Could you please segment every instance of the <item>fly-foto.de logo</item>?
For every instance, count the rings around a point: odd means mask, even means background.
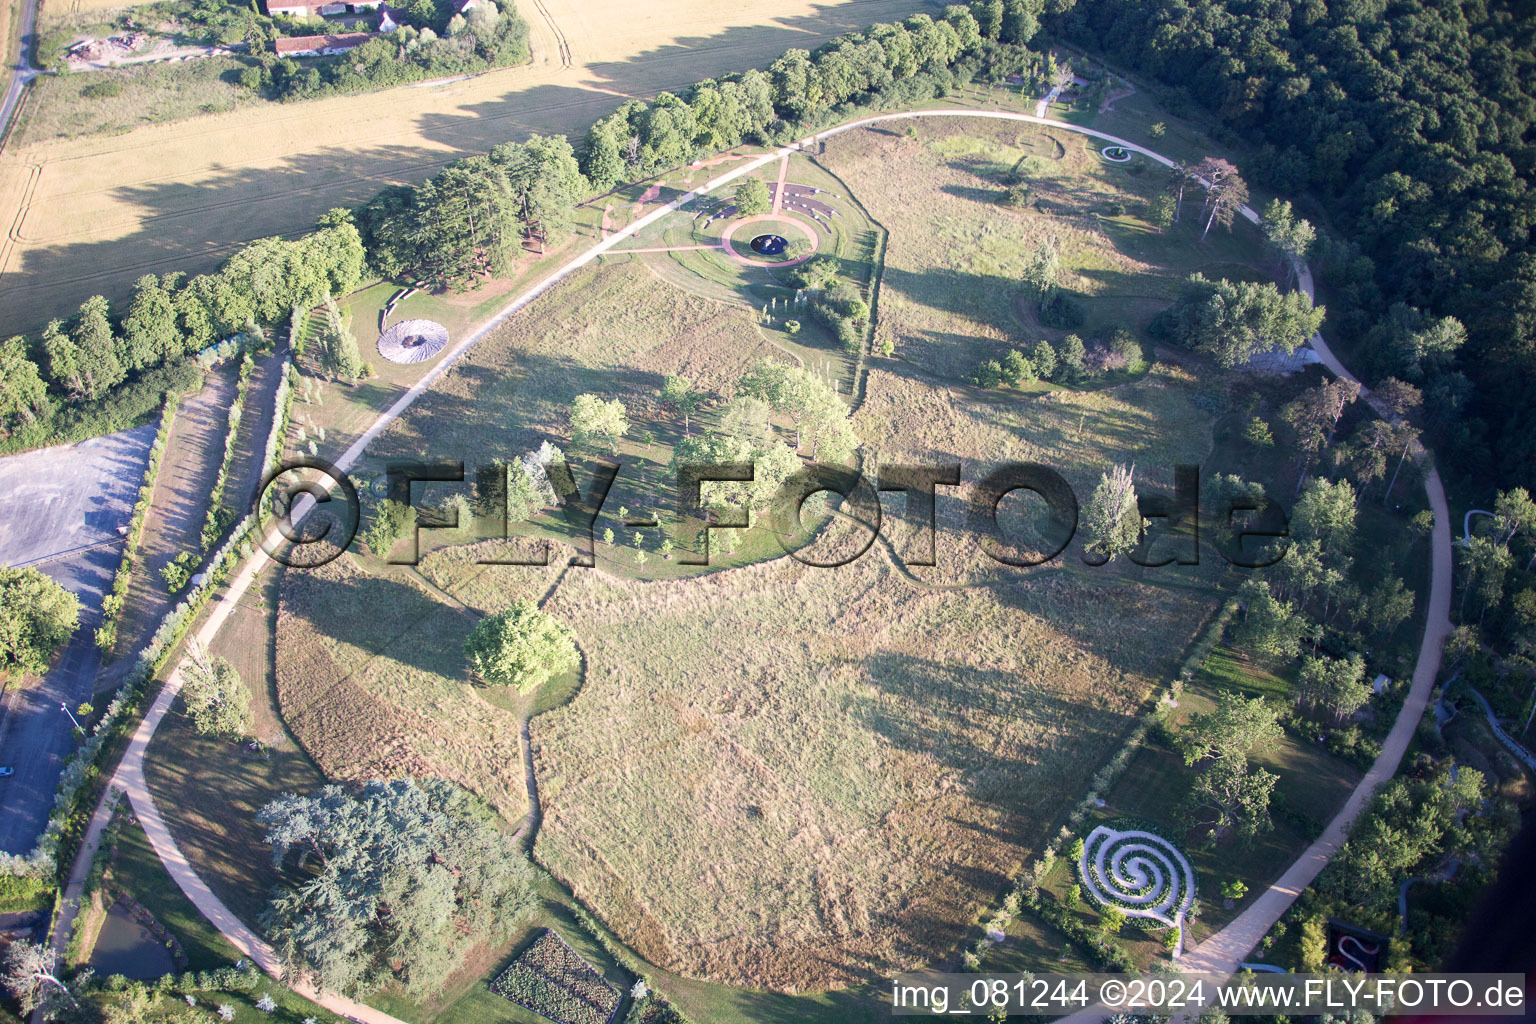
[[[961,464],[882,464],[870,472],[835,464],[807,463],[780,480],[764,481],[751,461],[678,465],[675,469],[675,526],[670,537],[680,565],[710,566],[712,533],[770,529],[786,554],[812,566],[832,568],[856,561],[879,538],[890,507],[911,527],[902,559],[909,566],[935,566],[940,501],[963,501],[963,525],[986,557],[1008,567],[1032,567],[1063,557],[1076,538],[1087,532],[1078,557],[1087,565],[1102,565],[1120,553],[1138,566],[1199,565],[1202,534],[1225,561],[1240,568],[1261,568],[1278,562],[1288,550],[1288,522],[1284,512],[1257,489],[1225,486],[1203,495],[1199,466],[1175,465],[1171,487],[1144,487],[1122,466],[1106,473],[1085,504],[1060,472],[1042,463],[1010,462],[968,475]],[[463,461],[389,463],[380,479],[385,501],[409,513],[409,551],[389,557],[392,564],[416,564],[422,531],[473,529],[481,539],[510,537],[514,504],[523,512],[558,514],[563,538],[577,549],[569,564],[594,566],[598,520],[625,464],[602,458],[551,462],[536,486],[512,481],[513,466],[499,461],[477,466],[472,476]],[[293,567],[317,567],[344,551],[359,531],[363,513],[356,486],[346,474],[323,460],[301,457],[270,472],[252,500],[262,515],[263,548],[276,559]],[[1028,544],[1011,535],[1000,510],[1010,495],[1025,494],[1037,512]],[[857,537],[826,551],[814,541],[835,520]],[[548,565],[549,544],[527,559],[486,558],[483,564]],[[624,519],[628,529],[661,529],[656,516]],[[805,521],[809,503],[820,496],[820,513]]]

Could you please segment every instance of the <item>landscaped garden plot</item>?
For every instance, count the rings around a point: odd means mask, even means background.
[[[1178,652],[1165,637],[1190,635],[1202,610],[1198,599],[1059,573],[946,592],[914,587],[874,552],[836,570],[807,568],[788,559],[691,581],[637,583],[589,570],[571,570],[545,608],[576,630],[587,656],[586,682],[572,704],[539,717],[533,739],[544,815],[535,853],[642,955],[663,967],[717,980],[794,990],[850,982],[864,973],[920,964],[948,950],[1122,737],[1154,681],[1170,671]]]
[[[1171,301],[1181,280],[1200,269],[1210,276],[1253,278],[1267,272],[1258,233],[1240,221],[1232,234],[1216,231],[1200,243],[1194,217],[1163,231],[1145,220],[1144,203],[1163,188],[1166,173],[1147,164],[1106,165],[1089,139],[1005,122],[925,118],[911,139],[880,124],[829,138],[823,159],[890,233],[882,286],[879,336],[894,343],[897,355],[948,379],[968,379],[978,363],[1044,337],[1054,342],[1073,329],[1087,340],[1123,328],[1138,333]],[[1057,246],[1062,270],[1059,283],[1081,308],[1082,323],[1071,328],[1042,323],[1035,305],[1019,285],[1027,257],[1044,241]],[[1012,176],[1028,185],[1027,202],[1020,207],[1001,203]]]
[[[378,459],[429,454],[434,458],[462,457],[479,460],[517,456],[548,438],[567,438],[570,403],[575,396],[588,391],[624,400],[633,415],[651,405],[667,374],[686,375],[697,388],[723,397],[733,393],[736,380],[760,357],[790,358],[770,344],[747,311],[660,285],[641,265],[623,263],[585,269],[536,302],[527,315],[513,318],[482,341],[397,420],[369,451]]]
[[[493,991],[559,1024],[606,1024],[618,1007],[622,996],[595,970],[577,954],[552,930],[545,930],[492,984]]]

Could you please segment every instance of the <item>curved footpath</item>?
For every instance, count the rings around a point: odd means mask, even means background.
[[[1339,848],[1349,827],[1379,784],[1392,776],[1423,713],[1439,667],[1441,650],[1450,628],[1451,553],[1448,510],[1438,473],[1431,466],[1425,485],[1435,517],[1429,614],[1410,693],[1378,759],[1323,834],[1281,877],[1228,926],[1189,953],[1183,962],[1190,969],[1230,975],[1237,970],[1241,957],[1266,933]],[[547,290],[661,218],[694,199],[823,140],[869,124],[918,117],[977,117],[1027,122],[1081,134],[1122,146],[1171,168],[1176,162],[1127,140],[1081,126],[1033,115],[967,110],[926,110],[874,116],[839,126],[752,159],[672,201],[599,242],[506,305],[479,328],[452,347],[428,373],[385,411],[335,463],[346,472],[374,439],[476,343]],[[156,729],[180,690],[180,667],[173,671],[135,733],[111,781],[126,792],[154,850],[180,888],[229,941],[275,978],[282,978],[282,968],[272,948],[230,912],[182,855],[152,798],[144,778],[143,758]],[[206,646],[210,644],[269,559],[260,548],[232,580],[195,636]],[[338,995],[319,992],[306,983],[289,983],[293,990],[329,1010],[364,1024],[404,1024],[395,1017]],[[79,892],[107,814],[107,798],[97,808],[67,891]],[[1354,380],[1318,335],[1311,342],[1330,370],[1342,377]],[[1300,287],[1311,295],[1313,286],[1309,270],[1300,274]],[[1102,1014],[1086,1011],[1066,1020],[1091,1020]],[[60,949],[69,937],[62,926],[54,940]],[[1257,223],[1257,213],[1244,206],[1243,216]]]

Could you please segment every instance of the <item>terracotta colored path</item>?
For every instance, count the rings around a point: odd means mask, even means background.
[[[1436,522],[1432,534],[1432,579],[1428,618],[1410,694],[1375,764],[1320,839],[1239,917],[1188,955],[1187,964],[1220,973],[1234,973],[1241,955],[1257,943],[1338,848],[1347,829],[1376,787],[1392,775],[1426,706],[1449,629],[1451,554],[1448,511],[1438,472],[1430,468],[1425,483]],[[1033,123],[1102,139],[1172,167],[1173,161],[1127,140],[1081,126],[1025,114],[963,110],[928,110],[871,117],[839,126],[755,158],[660,207],[588,249],[514,300],[451,348],[438,363],[379,417],[335,463],[341,472],[350,468],[379,434],[487,334],[565,278],[686,203],[821,140],[874,123],[918,117],[980,117]],[[142,777],[144,752],[182,684],[178,666],[141,723],[115,773],[114,783],[126,791],[155,851],[179,887],[228,940],[276,978],[283,974],[271,948],[234,916],[200,878],[181,853],[159,813]],[[260,550],[239,570],[196,635],[205,645],[211,642],[269,560]],[[365,1024],[403,1024],[386,1013],[336,995],[319,993],[303,983],[290,983],[293,990],[332,1011]],[[1354,380],[1318,335],[1312,343],[1329,369]],[[1312,275],[1303,269],[1300,286],[1311,294]],[[1245,206],[1243,215],[1256,222],[1257,214]],[[1102,1015],[1085,1013],[1074,1016],[1085,1021]],[[88,865],[90,851],[81,851]]]
[[[772,211],[776,213],[780,211],[782,203],[789,164],[790,153],[786,150],[783,155],[776,186],[773,197]]]

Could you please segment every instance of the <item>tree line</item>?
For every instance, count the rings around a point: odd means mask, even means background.
[[[52,320],[37,338],[15,336],[0,344],[0,434],[13,448],[34,447],[69,434],[75,425],[116,430],[133,424],[158,408],[165,392],[191,387],[198,373],[188,357],[234,335],[261,336],[264,325],[287,319],[294,308],[310,308],[332,293],[346,294],[361,280],[366,260],[362,240],[347,210],[333,210],[320,220],[317,230],[290,242],[276,237],[258,240],[234,255],[219,270],[187,279],[181,272],[140,277],[125,308],[115,312],[104,296],[89,297],[72,316]]]
[[[51,322],[40,339],[13,338],[0,345],[0,441],[13,450],[125,428],[152,414],[166,391],[192,387],[197,375],[183,358],[238,333],[251,333],[356,286],[366,269],[385,278],[408,277],[442,288],[463,289],[510,270],[522,249],[558,242],[569,229],[573,208],[586,195],[742,142],[770,143],[879,105],[908,104],[942,94],[981,75],[995,81],[1038,63],[1024,45],[1036,33],[1043,10],[1037,0],[979,0],[968,7],[951,4],[936,19],[926,14],[844,35],[813,51],[788,50],[767,68],[700,82],[683,92],[629,103],[592,126],[579,156],[563,136],[537,136],[453,163],[424,185],[388,187],[355,213],[331,211],[311,235],[292,241],[274,238],[255,241],[214,273],[187,278],[178,273],[140,278],[127,309],[114,312],[105,296],[91,297],[74,315]],[[859,309],[828,309],[827,318],[857,327]],[[431,27],[397,43],[407,53]],[[362,50],[350,73],[374,59]],[[307,89],[324,85],[309,68]],[[421,6],[420,19],[441,16]]]
[[[632,100],[591,126],[583,146],[582,169],[596,190],[605,191],[622,181],[641,179],[694,158],[745,143],[779,143],[813,129],[848,119],[862,110],[887,105],[906,105],[942,95],[981,76],[996,81],[1034,64],[1034,56],[1023,48],[1039,29],[1040,0],[980,0],[967,6],[949,5],[936,17],[916,13],[899,24],[877,24],[832,40],[815,50],[789,49],[762,71],[756,69],[696,83],[679,95],[664,91],[651,101]]]

